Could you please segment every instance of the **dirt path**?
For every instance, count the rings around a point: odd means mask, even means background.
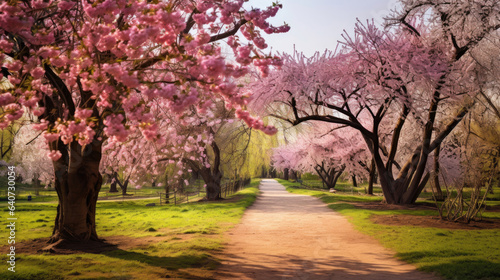
[[[419,280],[439,278],[417,271],[414,266],[398,261],[393,257],[394,253],[384,248],[375,240],[354,230],[352,226],[344,217],[328,208],[319,199],[309,196],[288,193],[282,185],[271,179],[264,179],[260,187],[262,193],[253,206],[247,210],[240,224],[228,233],[230,241],[222,256],[222,265],[217,275],[216,279],[260,279],[264,280],[285,279],[317,280],[324,279],[378,279]]]

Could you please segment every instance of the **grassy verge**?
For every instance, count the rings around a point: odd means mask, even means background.
[[[224,240],[222,234],[239,222],[244,210],[254,202],[257,195],[260,180],[256,179],[243,190],[224,201],[147,207],[148,201],[98,202],[97,217],[97,231],[101,238],[113,239],[118,237],[130,242],[128,249],[119,249],[98,254],[73,254],[69,255],[33,254],[17,254],[16,274],[5,269],[0,272],[0,279],[34,279],[38,280],[71,279],[159,279],[170,278],[193,279],[210,279],[219,262],[212,254],[222,249]],[[39,204],[25,205],[16,209],[18,217],[16,243],[25,243],[37,238],[50,236],[56,211],[56,204]],[[3,229],[1,239],[7,241],[7,231]],[[1,254],[0,261],[6,264],[6,254]],[[130,246],[135,242],[138,246]]]
[[[425,215],[438,216],[437,211],[427,210],[369,210],[354,207],[350,202],[372,202],[382,199],[378,197],[354,195],[346,195],[341,193],[333,194],[327,192],[306,190],[298,188],[299,184],[277,179],[290,192],[315,196],[328,203],[330,208],[346,216],[358,230],[376,238],[385,246],[395,251],[397,257],[409,263],[416,265],[420,270],[438,273],[447,279],[460,280],[491,279],[500,279],[500,230],[496,229],[484,230],[455,230],[426,227],[404,226],[389,226],[376,224],[370,221],[370,215]],[[483,217],[500,219],[500,212],[485,212]]]

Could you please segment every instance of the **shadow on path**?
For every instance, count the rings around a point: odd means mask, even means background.
[[[395,259],[394,253],[381,246],[375,239],[357,232],[344,217],[328,208],[325,204],[315,197],[288,193],[282,185],[271,179],[264,179],[260,185],[261,193],[254,205],[247,210],[240,224],[228,233],[229,241],[227,248],[219,257],[223,262],[217,274],[217,279],[260,279],[264,280],[281,279],[321,280],[332,279],[366,279],[430,280],[441,279],[432,275],[417,271],[415,267]]]

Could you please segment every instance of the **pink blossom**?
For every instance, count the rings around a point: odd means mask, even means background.
[[[58,3],[58,5],[59,9],[64,10],[70,10],[75,4],[74,2],[68,1],[62,1]]]
[[[52,161],[56,161],[60,159],[62,155],[60,151],[56,150],[51,150],[51,151],[47,153],[47,155]]]
[[[40,107],[38,108],[32,109],[32,114],[35,116],[40,117],[45,112],[45,108],[44,107]]]
[[[54,142],[55,141],[59,139],[59,134],[57,133],[50,133],[44,132],[43,135],[47,142],[48,143]]]
[[[87,109],[77,108],[75,112],[75,116],[76,118],[85,119],[90,118],[93,112],[91,109]]]
[[[37,123],[33,124],[32,123],[32,127],[36,130],[40,130],[39,131],[47,129],[48,125],[48,122],[45,120],[43,119],[39,122],[41,123],[35,124]]]
[[[32,70],[31,71],[31,75],[32,75],[34,79],[38,79],[42,77],[45,73],[45,72],[42,67],[37,67]]]
[[[1,49],[6,53],[8,53],[12,51],[12,48],[14,45],[15,44],[4,39],[0,39],[0,49]]]
[[[8,104],[12,103],[16,100],[14,96],[13,97],[11,93],[2,93],[4,94],[0,94],[0,106],[4,106]]]
[[[210,77],[215,77],[219,75],[224,71],[225,67],[225,63],[223,58],[221,57],[204,57],[200,63],[201,67],[208,71],[207,75],[208,74]]]
[[[99,42],[96,46],[97,49],[102,52],[113,49],[117,41],[116,40],[114,35],[108,35],[101,37],[101,38]]]

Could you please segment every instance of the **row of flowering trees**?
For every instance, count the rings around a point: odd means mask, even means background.
[[[267,46],[261,34],[287,32],[287,25],[275,27],[267,22],[282,6],[275,4],[265,9],[245,9],[243,0],[196,0],[146,1],[116,0],[94,1],[64,1],[13,0],[0,3],[0,63],[2,84],[8,84],[0,95],[0,127],[5,128],[26,114],[34,121],[33,129],[41,132],[50,149],[48,155],[54,165],[55,185],[59,199],[56,221],[51,242],[62,240],[96,240],[95,215],[97,197],[103,180],[99,170],[104,144],[108,147],[115,146],[131,137],[136,143],[135,153],[141,153],[143,140],[153,141],[166,150],[178,138],[162,126],[166,121],[163,114],[188,123],[193,113],[204,117],[213,109],[215,103],[223,102],[250,126],[272,134],[274,129],[263,125],[262,121],[253,118],[245,111],[246,97],[238,91],[238,79],[249,72],[250,67],[254,66],[265,76],[272,65],[279,66],[281,61],[262,52]],[[222,53],[222,43],[233,51],[234,59],[227,59]],[[147,163],[148,158],[137,159]]]
[[[293,125],[309,122],[334,124],[358,131],[374,162],[385,199],[390,204],[413,204],[433,175],[428,165],[430,157],[439,150],[441,145],[473,107],[478,95],[487,96],[483,93],[489,85],[476,74],[484,72],[482,61],[498,60],[498,54],[485,58],[480,54],[482,49],[490,48],[491,42],[498,42],[500,3],[496,1],[435,1],[402,0],[402,9],[390,17],[387,28],[381,29],[372,22],[358,22],[353,35],[345,34],[344,39],[337,51],[306,57],[299,53],[283,56],[284,66],[264,79],[257,80],[249,89],[254,93],[253,107]],[[334,139],[331,143],[332,149],[342,149],[342,145],[336,146]]]

